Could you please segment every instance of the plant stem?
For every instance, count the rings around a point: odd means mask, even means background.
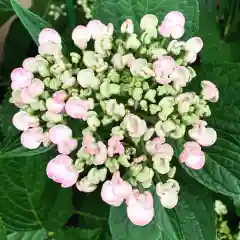
[[[90,218],[100,221],[108,221],[108,219],[104,217],[101,217],[97,216],[87,213],[76,210],[73,212],[73,213],[81,216]]]
[[[76,21],[75,15],[75,11],[74,7],[73,0],[67,0],[67,4],[68,14],[70,24],[73,30],[75,28],[76,24],[75,19]]]

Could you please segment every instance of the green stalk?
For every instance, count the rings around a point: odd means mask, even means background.
[[[75,28],[76,24],[76,19],[74,5],[73,0],[67,0],[67,4],[68,14],[70,24],[73,30]]]

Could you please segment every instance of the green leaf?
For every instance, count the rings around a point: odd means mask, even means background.
[[[79,215],[79,222],[81,227],[84,228],[104,228],[107,232],[108,230],[108,225],[109,209],[109,205],[105,204],[102,200],[100,196],[100,188],[99,188],[93,192],[88,194],[77,191],[73,193],[73,204],[75,209],[74,213],[78,215]]]
[[[29,157],[24,158],[2,159],[0,161],[0,179],[1,185],[5,187],[0,189],[0,215],[7,229],[14,231],[31,231],[45,228],[48,229],[57,229],[63,226],[71,215],[72,211],[71,189],[63,189],[58,185],[46,177],[46,165],[50,159],[52,159],[54,155],[47,153],[38,155],[33,158]]]
[[[46,235],[45,231],[43,230],[39,230],[35,231],[21,232],[16,232],[11,234],[7,236],[7,240],[44,240]]]
[[[61,230],[56,233],[56,235],[54,235],[54,239],[59,240],[64,240],[68,239],[75,240],[99,240],[103,239],[101,237],[102,229],[90,229],[72,228],[68,228],[70,229]]]
[[[50,27],[50,24],[43,20],[42,18],[28,10],[28,9],[23,8],[18,2],[17,0],[10,0],[11,3],[14,10],[21,21],[32,37],[32,38],[38,46],[38,37],[40,32],[43,28]]]
[[[7,240],[7,234],[6,229],[3,222],[1,218],[0,219],[0,239],[3,240]]]
[[[200,8],[199,31],[197,35],[203,39],[204,45],[203,49],[200,54],[202,62],[207,63],[214,63],[233,62],[237,61],[240,62],[240,51],[239,44],[238,40],[230,42],[226,42],[221,38],[220,27],[216,20],[217,15],[216,10],[216,1],[214,1],[213,7],[208,7],[204,2],[204,0],[199,1]],[[221,51],[218,50],[221,49]]]
[[[176,10],[180,11],[185,15],[186,21],[186,31],[187,35],[191,35],[198,30],[199,13],[198,2],[197,0],[167,0],[169,1],[161,0],[137,0],[139,1],[133,0],[98,0],[94,12],[94,17],[106,23],[112,22],[119,32],[121,23],[128,18],[132,19],[136,25],[139,31],[139,24],[142,17],[146,14],[155,14],[161,22],[165,15],[170,11]]]
[[[0,27],[14,14],[14,12],[8,0],[0,0]]]
[[[187,176],[181,176],[185,179],[185,183],[180,181],[181,190],[180,188],[180,198],[178,203],[176,207],[169,212],[175,212],[176,225],[181,229],[183,235],[184,236],[178,239],[189,240],[211,240],[216,239],[216,227],[215,222],[216,216],[215,216],[213,199],[211,197],[208,191],[202,186]],[[186,182],[187,178],[190,182]]]
[[[153,240],[179,240],[175,232],[170,219],[165,209],[161,206],[159,198],[153,189],[154,203],[155,215],[152,221],[148,225],[141,227],[135,225],[131,223],[127,216],[125,203],[118,207],[111,207],[110,212],[109,220],[109,224],[113,239],[120,240],[146,240],[144,239]]]

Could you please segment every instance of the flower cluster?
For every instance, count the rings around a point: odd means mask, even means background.
[[[79,191],[92,192],[103,182],[101,196],[106,203],[118,207],[124,202],[127,207],[127,215],[134,224],[144,226],[152,220],[154,213],[154,203],[152,193],[149,189],[155,182],[156,192],[162,205],[169,209],[177,205],[180,188],[179,183],[173,179],[177,170],[173,160],[174,148],[168,143],[170,139],[177,140],[188,136],[192,140],[185,142],[183,151],[178,159],[188,167],[197,170],[204,166],[205,156],[201,147],[210,146],[216,141],[217,136],[215,130],[209,127],[203,119],[211,114],[208,102],[217,102],[219,95],[218,89],[212,82],[205,80],[201,82],[202,90],[200,94],[184,91],[187,85],[197,74],[188,64],[193,63],[204,44],[199,37],[194,37],[185,42],[178,39],[184,34],[185,17],[179,12],[174,11],[167,14],[164,20],[159,27],[157,16],[146,14],[140,21],[141,34],[136,34],[132,20],[128,19],[121,25],[121,36],[116,38],[112,23],[106,25],[97,20],[92,20],[85,26],[77,26],[72,33],[72,38],[78,50],[67,55],[63,54],[61,37],[54,29],[43,29],[39,36],[39,55],[25,60],[22,67],[13,70],[11,77],[13,90],[11,100],[20,110],[13,118],[13,125],[22,132],[21,141],[26,148],[33,149],[51,144],[56,145],[59,155],[50,161],[47,167],[47,176],[64,187],[70,187],[75,184]],[[108,175],[111,175],[111,180],[106,180]]]
[[[92,13],[94,6],[94,5],[96,1],[97,0],[77,0],[77,8],[78,6],[81,7],[85,15],[85,18],[88,19],[92,19],[93,15],[92,17]]]

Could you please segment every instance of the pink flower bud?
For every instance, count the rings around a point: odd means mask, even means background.
[[[146,144],[146,150],[152,155],[158,154],[160,153],[166,155],[168,155],[171,160],[172,157],[174,152],[172,146],[166,143],[164,143],[165,139],[161,137],[156,137],[158,138],[154,138],[152,141],[148,141]]]
[[[77,148],[78,144],[77,140],[75,139],[70,138],[66,140],[59,143],[58,146],[58,152],[62,154],[68,155]]]
[[[186,54],[184,56],[184,61],[187,63],[194,63],[196,61],[197,57],[197,53],[193,52],[186,52]]]
[[[55,113],[59,113],[63,112],[65,105],[65,103],[61,101],[58,101],[54,98],[48,98],[46,101],[46,106],[48,110],[49,111]]]
[[[62,90],[55,92],[53,95],[53,99],[57,101],[58,102],[64,102],[67,98],[68,96],[66,92],[67,91]]]
[[[185,46],[185,50],[190,52],[199,53],[203,47],[203,42],[201,38],[199,37],[193,37],[191,38],[187,41]]]
[[[118,154],[120,155],[124,154],[125,149],[123,145],[120,140],[121,140],[120,138],[116,136],[112,136],[108,141],[108,156],[112,157],[114,154]]]
[[[153,218],[154,214],[153,199],[152,195],[150,192],[146,191],[143,193],[139,193],[139,191],[138,190],[134,190],[132,196],[128,197],[126,202],[127,206],[127,213],[128,217],[133,224],[140,226],[144,226],[151,222]]]
[[[100,38],[107,33],[107,26],[102,23],[101,21],[97,20],[92,20],[88,22],[87,26],[86,26],[88,30],[91,34],[91,36],[95,41],[98,38]]]
[[[193,126],[193,128],[189,130],[189,136],[198,143],[203,146],[209,146],[213,145],[216,141],[217,139],[217,135],[216,131],[212,128],[205,127],[207,126],[207,122],[200,120]]]
[[[198,170],[202,168],[205,164],[205,155],[201,150],[201,146],[196,143],[190,142],[186,142],[188,143],[185,143],[183,152],[180,154],[179,158],[181,162],[186,164],[189,167],[195,170]]]
[[[32,80],[34,77],[34,75],[29,71],[23,68],[17,68],[13,70],[11,74],[11,78],[12,82],[11,86],[13,90],[16,90],[25,88],[31,85]]]
[[[219,92],[215,84],[209,81],[205,81],[207,80],[201,82],[202,90],[203,99],[213,102],[217,102],[219,98]]]
[[[41,144],[43,140],[44,137],[42,128],[31,128],[26,131],[24,131],[21,135],[21,142],[24,147],[30,149],[34,149],[38,148]]]
[[[78,98],[72,97],[66,102],[65,109],[66,113],[71,117],[76,119],[80,119],[87,120],[88,112],[92,107],[91,106],[91,102],[88,100],[83,100]]]
[[[58,32],[53,29],[49,28],[46,28],[42,30],[39,35],[39,44],[42,45],[49,42],[53,42],[59,44],[61,44],[61,38]]]
[[[80,26],[78,26],[73,30],[72,34],[72,38],[76,46],[77,46],[81,49],[85,49],[86,45],[87,47],[87,42],[89,42],[91,38],[91,34],[87,27],[79,25]]]
[[[120,176],[120,172],[117,172],[113,174],[112,179],[105,182],[102,187],[101,194],[102,200],[108,204],[114,206],[120,206],[125,199],[130,196],[132,192],[132,188],[130,184],[122,179]]]
[[[130,19],[128,19],[124,21],[121,26],[121,33],[133,34],[134,32],[134,28],[133,21]]]
[[[18,130],[22,131],[26,131],[30,128],[32,127],[34,128],[39,126],[39,121],[37,117],[29,115],[30,114],[24,111],[20,111],[14,115],[12,120],[13,124]]]
[[[70,157],[66,155],[61,154],[57,156],[48,163],[46,171],[49,178],[58,183],[60,183],[63,188],[67,188],[70,187],[75,184],[77,180],[79,175],[77,171],[73,169],[73,161]]]
[[[49,138],[52,143],[56,144],[60,144],[62,142],[72,138],[72,131],[69,127],[65,125],[60,124],[53,127],[49,130]]]
[[[95,141],[95,140],[91,134],[85,134],[83,137],[82,146],[84,147],[84,151],[89,154],[92,155],[96,155],[98,151],[98,147]]]
[[[35,98],[41,95],[44,91],[44,83],[39,79],[33,79],[32,83],[31,84],[28,88],[29,95],[33,98]]]
[[[104,164],[107,159],[107,148],[105,144],[103,142],[99,141],[98,143],[97,141],[97,146],[96,153],[93,159],[93,161],[92,159],[94,165],[100,165]]]
[[[166,84],[170,83],[171,79],[170,80],[169,76],[172,72],[175,67],[175,63],[174,59],[170,56],[163,56],[159,58],[159,59],[154,62],[153,67],[156,77],[155,77],[157,82],[161,84]]]

